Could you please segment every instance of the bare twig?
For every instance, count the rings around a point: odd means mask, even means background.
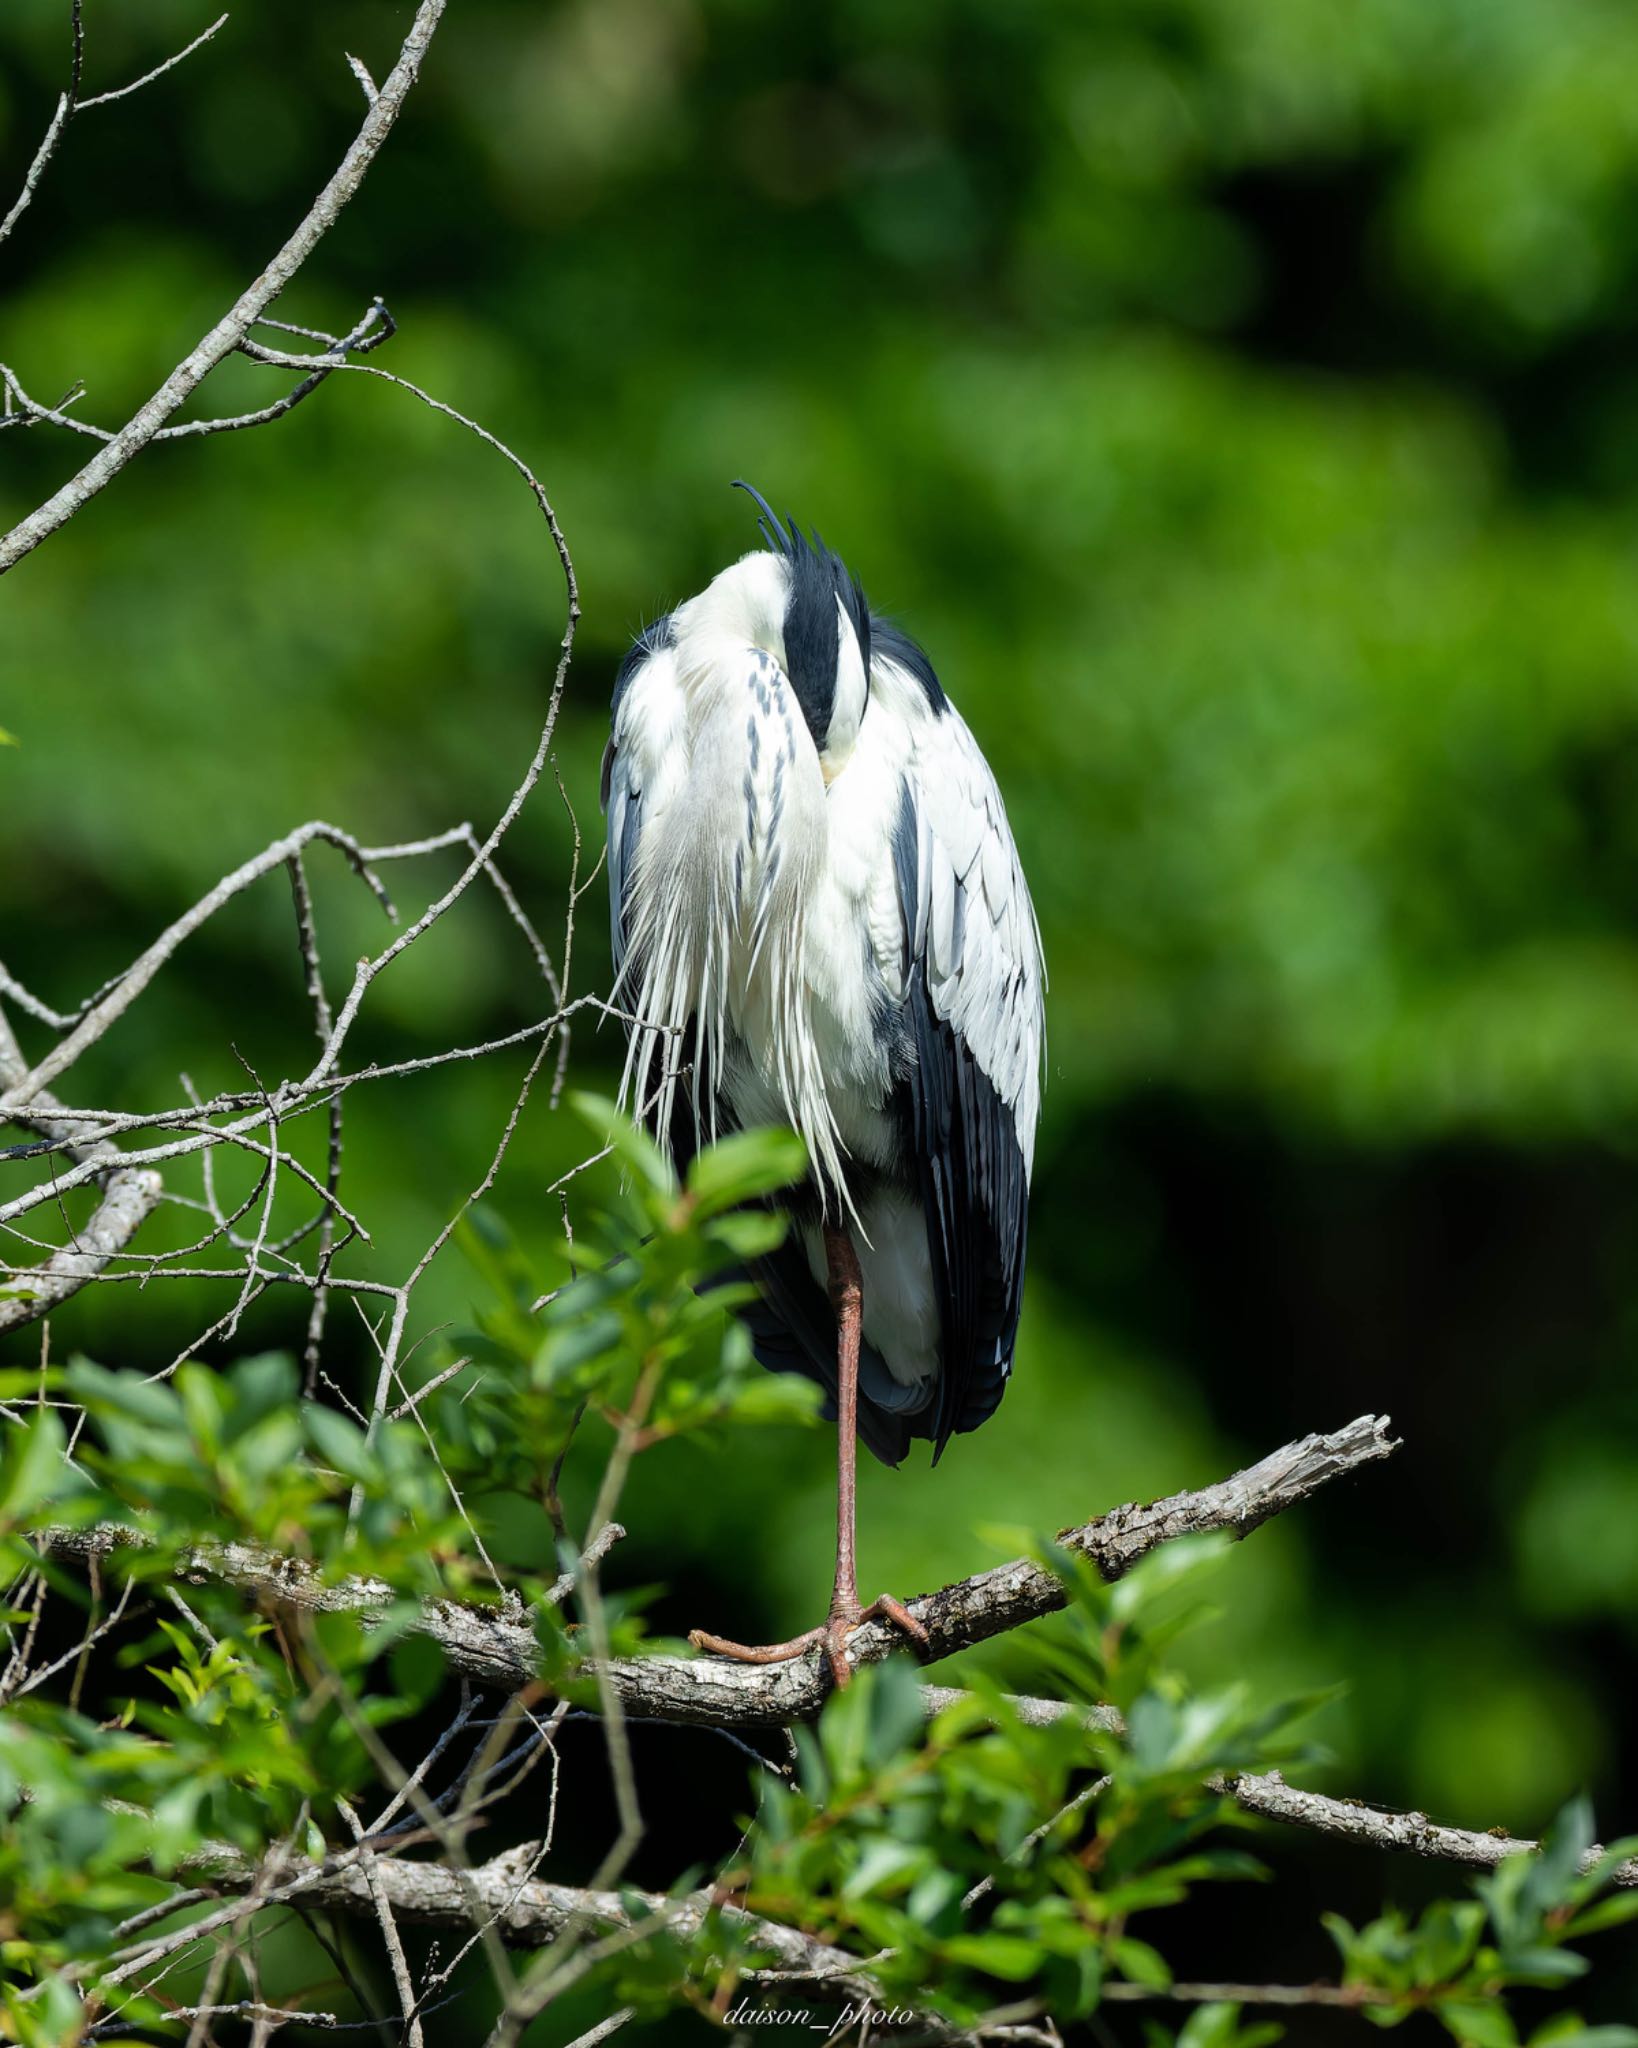
[[[177,66],[215,36],[230,18],[225,12],[185,46],[146,73],[124,86],[78,101],[77,111],[82,112],[120,100],[141,90]]]
[[[1105,1983],[1101,1995],[1110,2002],[1153,2002],[1199,2005],[1231,2004],[1272,2009],[1323,2008],[1358,2011],[1373,2006],[1393,2006],[1404,1995],[1365,1984],[1339,1985],[1317,1982],[1305,1985],[1177,1982],[1163,1988],[1128,1982]]]
[[[73,110],[73,102],[68,92],[60,95],[52,117],[41,143],[30,165],[18,196],[0,224],[0,243],[8,238],[20,217],[30,204],[41,179],[60,142]]]
[[[358,1845],[359,1862],[388,1955],[404,2021],[406,2048],[424,2048],[424,2036],[413,1982],[388,1891],[380,1876],[380,1864],[364,1829],[350,1803],[338,1797],[336,1804]]]
[[[367,104],[373,105],[378,96],[378,89],[368,68],[361,59],[351,53],[346,53],[346,62],[363,91]]]
[[[180,408],[209,373],[241,343],[319,243],[358,188],[399,116],[444,9],[445,0],[422,0],[393,68],[369,106],[358,135],[292,235],[219,322],[203,337],[109,443],[101,447],[74,477],[0,540],[0,575],[63,525],[126,466]]]
[[[391,338],[397,325],[382,301],[377,298],[346,337],[330,338],[328,355],[287,359],[312,365],[307,375],[282,397],[252,412],[190,420],[158,429],[149,439],[158,443],[252,429],[282,419],[313,393],[352,354],[366,354]],[[50,424],[108,445],[117,438],[113,431],[68,413],[62,404],[52,408],[31,397],[11,367],[0,363],[0,386],[4,387],[7,409],[0,425]],[[245,343],[240,351],[248,353],[250,345]],[[264,320],[265,325],[284,324]]]

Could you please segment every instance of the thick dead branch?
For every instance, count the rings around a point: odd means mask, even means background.
[[[382,1617],[398,1597],[384,1582],[358,1577],[328,1582],[305,1563],[246,1544],[203,1545],[178,1560],[177,1576],[189,1582],[228,1584],[253,1600],[318,1613],[356,1613],[368,1624]],[[426,1601],[414,1630],[438,1643],[453,1671],[495,1690],[516,1691],[535,1680],[534,1638],[520,1597],[512,1592],[501,1605],[489,1609],[443,1600]],[[99,1526],[83,1530],[52,1530],[30,1538],[36,1547],[55,1557],[106,1558],[120,1551],[145,1549],[147,1540],[129,1528]],[[600,1529],[583,1553],[580,1569],[599,1563],[627,1533],[614,1521]],[[573,1592],[579,1573],[564,1572],[545,1596],[559,1605]]]
[[[1222,1482],[1146,1504],[1122,1506],[1058,1536],[1063,1548],[1089,1558],[1107,1579],[1116,1579],[1157,1546],[1185,1535],[1217,1531],[1243,1536],[1276,1514],[1307,1499],[1323,1485],[1397,1449],[1385,1418],[1365,1416],[1334,1433],[1301,1438]],[[721,1658],[632,1660],[618,1669],[628,1712],[724,1725],[781,1725],[815,1715],[829,1687],[821,1656],[816,1651],[783,1664],[748,1665]],[[1018,1559],[906,1603],[928,1634],[930,1659],[941,1658],[1063,1608],[1066,1598],[1060,1579],[1032,1560]],[[902,1647],[902,1637],[890,1624],[867,1623],[848,1642],[854,1666],[880,1661]]]
[[[1341,1431],[1299,1439],[1222,1482],[1146,1504],[1122,1506],[1060,1536],[1063,1547],[1090,1558],[1106,1577],[1117,1578],[1156,1546],[1184,1535],[1221,1531],[1242,1535],[1331,1482],[1395,1450],[1385,1418],[1362,1417]],[[655,1656],[615,1660],[602,1669],[627,1716],[724,1729],[785,1726],[814,1717],[829,1690],[822,1664],[812,1654],[776,1666],[747,1666],[716,1658]],[[1481,1869],[1538,1845],[1524,1838],[1436,1826],[1417,1814],[1397,1814],[1291,1787],[1277,1774],[1243,1776],[1223,1786],[1245,1809],[1269,1819]],[[942,1657],[1059,1609],[1065,1600],[1060,1582],[1031,1561],[1017,1560],[908,1602],[929,1633],[932,1656]],[[512,1693],[537,1680],[538,1652],[533,1630],[517,1602],[484,1608],[437,1600],[425,1605],[417,1630],[439,1644],[454,1672],[485,1687]],[[393,1596],[386,1586],[357,1579],[328,1584],[302,1564],[243,1546],[202,1548],[184,1560],[184,1575],[231,1584],[252,1597],[320,1611],[384,1612]],[[130,1530],[54,1531],[46,1542],[56,1556],[105,1557],[134,1541]],[[1107,1727],[1119,1725],[1112,1711],[1035,1698],[1014,1701],[1026,1720],[1041,1723],[1079,1712]],[[901,1647],[894,1631],[866,1626],[849,1645],[854,1663],[876,1662]],[[951,1688],[928,1685],[923,1691],[930,1714],[959,1696]],[[1617,1872],[1616,1883],[1638,1886],[1638,1864]],[[599,1559],[617,1537],[610,1529],[591,1546]],[[559,1601],[571,1591],[566,1575],[552,1590]]]
[[[861,1959],[778,1923],[724,1904],[704,1889],[681,1897],[575,1888],[546,1882],[527,1874],[537,1845],[526,1844],[460,1875],[439,1863],[376,1855],[367,1871],[361,1853],[344,1854],[317,1868],[285,1867],[265,1893],[268,1904],[299,1896],[304,1903],[374,1917],[385,1907],[400,1921],[462,1927],[487,1919],[509,1947],[544,1948],[575,1928],[599,1936],[668,1932],[685,1941],[697,1935],[715,1909],[725,1932],[755,1945],[768,1962],[741,1974],[747,1984],[816,1993],[828,2004],[872,2006],[878,1995],[859,1971]],[[247,1892],[267,1868],[224,1849],[201,1867],[190,1866],[189,1877],[208,1876],[214,1889]],[[913,2033],[895,2029],[895,2039],[950,2041],[968,2038],[932,2015],[920,2015]]]
[[[1222,1530],[1240,1536],[1336,1479],[1393,1452],[1386,1418],[1363,1417],[1340,1431],[1299,1439],[1222,1482],[1143,1505],[1125,1505],[1059,1536],[1064,1547],[1090,1558],[1107,1577],[1117,1578],[1151,1550],[1181,1536]],[[811,1654],[780,1665],[750,1666],[710,1657],[653,1656],[614,1660],[603,1669],[628,1717],[724,1729],[788,1726],[816,1715],[830,1687],[820,1660]],[[1246,1810],[1263,1818],[1471,1868],[1490,1868],[1539,1844],[1508,1833],[1463,1830],[1290,1786],[1276,1773],[1239,1776],[1221,1786]],[[942,1657],[1059,1609],[1065,1602],[1060,1582],[1029,1560],[1017,1560],[908,1602],[929,1633],[932,1657]],[[528,1619],[516,1604],[485,1608],[441,1600],[427,1603],[417,1629],[440,1645],[453,1671],[487,1688],[515,1692],[538,1677],[538,1650]],[[185,1562],[186,1574],[234,1585],[251,1596],[322,1611],[383,1612],[392,1597],[387,1587],[359,1579],[326,1584],[304,1566],[239,1545],[195,1552]],[[52,1532],[48,1546],[57,1556],[106,1556],[131,1543],[131,1531],[100,1529]],[[1119,1726],[1111,1710],[1024,1697],[1013,1702],[1026,1721],[1041,1723],[1079,1712],[1104,1727]],[[855,1665],[878,1661],[902,1647],[894,1631],[866,1626],[849,1644]],[[923,1691],[929,1714],[960,1696],[952,1688],[929,1685]],[[1615,1872],[1616,1885],[1638,1887],[1638,1861]],[[564,1599],[571,1588],[560,1579],[552,1597]],[[592,1546],[602,1556],[613,1536]]]
[[[1506,1858],[1536,1849],[1540,1844],[1498,1828],[1478,1832],[1437,1824],[1420,1812],[1393,1812],[1350,1799],[1335,1798],[1289,1786],[1277,1770],[1264,1776],[1243,1776],[1225,1783],[1226,1788],[1246,1810],[1265,1818],[1357,1841],[1362,1845],[1395,1850],[1478,1869],[1492,1869]],[[1618,1866],[1612,1882],[1626,1888],[1638,1886],[1638,1860]]]
[[[1386,1418],[1367,1416],[1336,1432],[1299,1439],[1222,1482],[1143,1505],[1127,1504],[1059,1535],[1061,1545],[1090,1559],[1109,1580],[1119,1577],[1152,1549],[1184,1535],[1226,1531],[1238,1537],[1332,1481],[1394,1451]],[[780,1664],[753,1666],[715,1657],[652,1656],[615,1660],[608,1669],[627,1715],[722,1727],[785,1726],[815,1717],[831,1687],[820,1654],[811,1652]],[[929,1637],[928,1659],[936,1660],[1061,1609],[1067,1600],[1060,1580],[1031,1560],[1019,1559],[907,1602]],[[427,1603],[418,1630],[440,1644],[454,1669],[488,1687],[512,1692],[536,1679],[538,1658],[534,1635],[521,1612],[441,1601]],[[359,1578],[327,1583],[302,1563],[241,1546],[202,1547],[186,1559],[187,1573],[234,1585],[248,1594],[316,1610],[368,1613],[390,1604],[387,1587]],[[55,1555],[104,1556],[133,1543],[129,1530],[54,1531],[44,1540]],[[868,1623],[851,1638],[848,1651],[855,1667],[880,1661],[903,1646],[896,1629]]]
[[[524,1947],[546,1945],[576,1920],[590,1919],[609,1928],[630,1928],[635,1924],[619,1893],[591,1891],[522,1878],[536,1846],[528,1843],[521,1850],[500,1855],[467,1872],[467,1884],[508,1943]],[[408,1921],[466,1924],[474,1917],[467,1892],[454,1872],[439,1864],[378,1855],[373,1864],[381,1889],[395,1914]],[[817,1980],[850,1984],[863,1995],[868,1988],[856,1975],[857,1959],[791,1929],[729,1907],[723,1918],[754,1939],[776,1964]],[[361,1854],[339,1859],[309,1875],[297,1867],[286,1871],[268,1894],[271,1901],[286,1895],[286,1887],[298,1885],[306,1902],[374,1914],[376,1907]],[[656,1927],[668,1926],[684,1939],[699,1930],[712,1906],[712,1894],[702,1891],[680,1899],[637,1894]],[[211,1880],[226,1892],[248,1889],[261,1866],[224,1852],[222,1862],[208,1865]],[[205,1874],[190,1865],[189,1876]]]
[[[101,1188],[101,1201],[89,1222],[38,1268],[5,1277],[0,1293],[0,1334],[45,1316],[103,1271],[110,1259],[125,1249],[161,1198],[163,1183],[157,1170],[129,1165],[113,1142],[103,1139],[86,1142],[84,1130],[62,1115],[63,1107],[49,1092],[36,1092],[27,1112],[11,1112],[16,1121],[64,1149],[78,1165],[92,1170]],[[28,1067],[4,1014],[0,1011],[0,1094],[23,1078]]]

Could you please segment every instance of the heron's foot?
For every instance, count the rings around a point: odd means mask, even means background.
[[[866,1621],[888,1620],[901,1630],[918,1650],[929,1647],[929,1637],[923,1624],[898,1599],[884,1595],[864,1609],[855,1600],[834,1604],[826,1623],[787,1641],[774,1645],[748,1646],[697,1629],[688,1638],[695,1647],[739,1661],[763,1664],[791,1659],[816,1646],[821,1646],[834,1683],[839,1689],[847,1684],[853,1672],[847,1656],[847,1642],[852,1633]]]
[[[826,1631],[820,1626],[782,1643],[758,1646],[745,1645],[699,1629],[690,1631],[688,1640],[694,1647],[738,1661],[761,1664],[780,1662],[796,1657],[824,1639]]]

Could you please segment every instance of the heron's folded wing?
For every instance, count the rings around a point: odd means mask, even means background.
[[[658,660],[674,646],[674,633],[669,615],[646,627],[628,651],[617,672],[611,704],[611,733],[602,758],[600,797],[606,815],[611,944],[617,990],[620,985],[630,941],[630,885],[642,829],[644,789],[657,764],[650,759],[648,698],[675,687],[669,663]]]
[[[951,1433],[976,1427],[997,1407],[1009,1372],[1019,1317],[1027,1235],[1027,1195],[1039,1103],[1043,979],[1036,920],[998,790],[973,737],[954,710],[904,697],[909,735],[894,842],[895,874],[903,929],[909,1147],[919,1171],[935,1288],[942,1309],[939,1401],[929,1429],[938,1453]]]

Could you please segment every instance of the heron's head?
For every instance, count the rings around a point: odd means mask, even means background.
[[[709,606],[722,624],[779,662],[802,712],[828,783],[839,773],[852,753],[867,702],[870,659],[870,614],[862,589],[842,561],[814,534],[810,539],[791,519],[782,524],[758,492],[740,482],[760,509],[759,526],[768,546],[724,570],[695,604]]]

